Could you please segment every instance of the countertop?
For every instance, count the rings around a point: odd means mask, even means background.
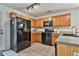
[[[31,33],[42,33],[44,31],[31,31]]]
[[[31,31],[31,33],[46,33],[43,31]],[[51,31],[52,35],[58,34],[60,33],[52,32]]]
[[[79,37],[73,36],[64,36],[60,35],[57,40],[56,43],[57,43],[70,44],[79,45]]]

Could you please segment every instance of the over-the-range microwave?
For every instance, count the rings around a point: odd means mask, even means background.
[[[43,27],[49,27],[53,26],[53,21],[52,20],[50,21],[44,21],[43,25],[45,26]]]

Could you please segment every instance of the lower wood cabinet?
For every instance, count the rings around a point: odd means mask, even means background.
[[[34,32],[36,33],[31,33],[31,40],[32,44],[34,42],[41,42],[42,38],[41,39],[42,35],[41,37],[41,32]]]
[[[60,34],[54,33],[56,34],[52,34],[52,44],[54,45],[55,44],[57,39],[59,35]]]
[[[38,32],[40,33],[36,33],[36,40],[37,42],[41,42],[42,40],[42,35],[41,37],[42,33]]]
[[[76,53],[79,53],[79,45],[69,44],[59,43],[55,46],[57,47],[56,51],[57,49],[57,56],[73,56],[75,52]]]
[[[32,44],[34,42],[36,42],[36,33],[31,33],[31,40]]]
[[[60,56],[65,56],[70,52],[66,52],[68,51],[68,46],[67,46],[63,44],[58,44],[57,47],[57,55]]]

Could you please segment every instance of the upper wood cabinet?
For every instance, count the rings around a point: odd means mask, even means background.
[[[53,26],[56,27],[66,26],[70,26],[71,24],[71,15],[69,14],[63,14],[65,15],[53,16],[52,18],[53,22]]]
[[[67,14],[55,16],[52,17],[53,22],[53,26],[56,27],[66,26],[70,26],[71,24],[71,14],[69,14],[71,13]],[[45,27],[43,26],[44,20],[45,22],[47,18],[39,18],[41,19],[37,19],[31,20],[31,27],[35,27],[39,28],[40,27]]]
[[[40,20],[36,20],[36,27],[40,27],[40,22],[41,24]]]
[[[61,26],[61,17],[59,16],[54,16],[53,19],[53,26]]]
[[[64,26],[70,26],[71,24],[71,18],[70,14],[64,14],[66,15],[62,15],[61,18],[61,25]]]
[[[31,20],[31,27],[36,27],[36,20]]]
[[[36,27],[43,27],[43,23],[45,19],[43,18],[39,19],[37,19],[36,22]]]

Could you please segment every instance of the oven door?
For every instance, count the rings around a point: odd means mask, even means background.
[[[52,45],[52,33],[48,32],[44,32],[43,34],[42,32],[42,44],[51,45]]]

